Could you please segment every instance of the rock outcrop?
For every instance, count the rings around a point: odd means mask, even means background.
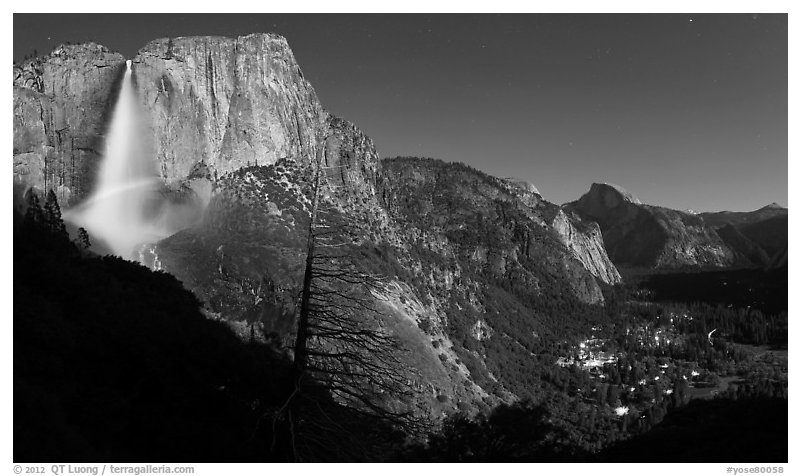
[[[617,269],[608,256],[604,245],[602,233],[597,223],[593,221],[582,220],[574,214],[567,215],[561,208],[552,220],[551,225],[563,244],[568,248],[575,258],[579,260],[589,272],[607,284],[616,284],[621,282],[621,277]]]
[[[329,182],[347,192],[359,192],[368,196],[375,196],[375,181],[380,169],[380,160],[373,141],[354,125],[346,120],[329,114],[326,121],[326,126],[323,161]]]
[[[675,210],[642,204],[636,197],[617,186],[594,183],[588,192],[578,200],[565,205],[566,210],[574,211],[585,219],[596,221],[600,225],[607,253],[617,266],[640,268],[721,267],[730,266],[738,263],[738,257],[723,241],[712,228],[706,226],[702,217]]]

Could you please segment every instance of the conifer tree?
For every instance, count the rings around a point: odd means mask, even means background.
[[[26,201],[27,205],[24,221],[24,226],[27,228],[42,226],[44,222],[44,213],[40,204],[38,195],[32,190],[28,192]]]
[[[81,226],[78,231],[78,243],[81,248],[86,249],[90,248],[91,244],[90,239],[88,233],[86,229]]]
[[[424,430],[423,422],[398,401],[412,396],[411,380],[399,357],[402,350],[396,340],[383,328],[375,305],[376,295],[386,291],[384,281],[379,277],[359,271],[349,252],[354,240],[354,234],[346,219],[333,203],[327,202],[322,195],[328,184],[324,163],[325,139],[320,139],[313,156],[310,186],[311,201],[305,255],[304,275],[299,297],[298,316],[293,354],[292,377],[293,387],[287,401],[275,415],[273,422],[275,439],[272,445],[285,445],[279,451],[288,453],[294,461],[323,460],[335,447],[340,459],[344,450],[349,460],[359,460],[369,452],[363,445],[370,443],[366,437],[372,431],[381,430],[412,433]]]
[[[62,217],[61,212],[55,192],[51,189],[47,193],[44,209],[44,222],[47,228],[53,233],[62,236],[67,236],[67,232]]]

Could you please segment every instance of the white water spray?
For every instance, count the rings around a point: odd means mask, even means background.
[[[170,235],[166,231],[153,225],[153,213],[161,204],[162,199],[159,195],[159,183],[152,160],[144,153],[142,128],[139,119],[138,105],[132,78],[131,60],[127,60],[123,80],[106,139],[106,147],[98,177],[96,189],[90,198],[80,206],[65,213],[65,218],[87,229],[91,237],[98,238],[107,244],[113,253],[128,259],[136,259],[136,249],[146,243],[151,243]]]

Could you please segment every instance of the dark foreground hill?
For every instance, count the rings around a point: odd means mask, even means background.
[[[48,220],[16,217],[14,240],[14,460],[43,462],[106,461],[152,462],[220,462],[281,461],[289,459],[284,442],[273,440],[273,415],[289,396],[289,361],[263,344],[242,342],[225,323],[204,317],[198,299],[170,274],[152,271],[141,265],[110,256],[100,257],[88,254]],[[317,434],[327,447],[313,451],[314,459],[359,461],[379,456],[376,443],[389,441],[393,434],[376,422],[361,421],[321,394],[317,403],[338,421],[338,427],[359,438]],[[320,418],[320,414],[308,411],[306,419]]]
[[[198,300],[173,277],[115,257],[84,257],[66,237],[23,225],[14,235],[14,457],[15,461],[226,461],[262,459],[268,444],[262,435],[252,438],[263,406],[281,401],[287,364],[264,346],[243,344],[223,323],[208,320],[201,314]]]

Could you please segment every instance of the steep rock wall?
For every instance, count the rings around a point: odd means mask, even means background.
[[[560,209],[552,221],[551,225],[563,244],[569,249],[573,256],[581,262],[587,270],[599,279],[608,284],[616,284],[621,282],[621,277],[617,269],[608,257],[600,228],[596,222],[583,220],[573,214],[569,216]]]
[[[285,39],[273,34],[254,34],[237,38],[215,37],[192,37],[155,40],[144,47],[132,61],[139,95],[152,131],[151,146],[161,176],[168,182],[185,179],[194,168],[204,164],[212,175],[222,175],[248,165],[269,165],[283,158],[306,158],[324,133],[326,116],[311,85],[306,81]]]
[[[166,184],[182,182],[200,170],[210,179],[249,165],[268,165],[284,158],[306,160],[327,133],[326,115],[312,87],[305,79],[285,39],[273,34],[255,34],[236,38],[214,37],[193,37],[155,40],[146,45],[132,60],[133,75],[150,135],[143,140]],[[105,127],[110,119],[125,61],[123,56],[98,44],[64,45],[50,54],[14,67],[14,158],[15,180],[27,187],[59,190],[61,203],[72,204],[87,196],[92,187],[99,160],[103,152]]]
[[[124,67],[124,57],[100,45],[89,43],[80,45],[62,45],[48,55],[30,60],[14,66],[13,114],[14,181],[25,188],[34,187],[41,190],[50,189],[56,190],[61,203],[73,203],[88,194],[93,184],[95,171],[103,150],[103,136],[116,94],[115,85]]]

